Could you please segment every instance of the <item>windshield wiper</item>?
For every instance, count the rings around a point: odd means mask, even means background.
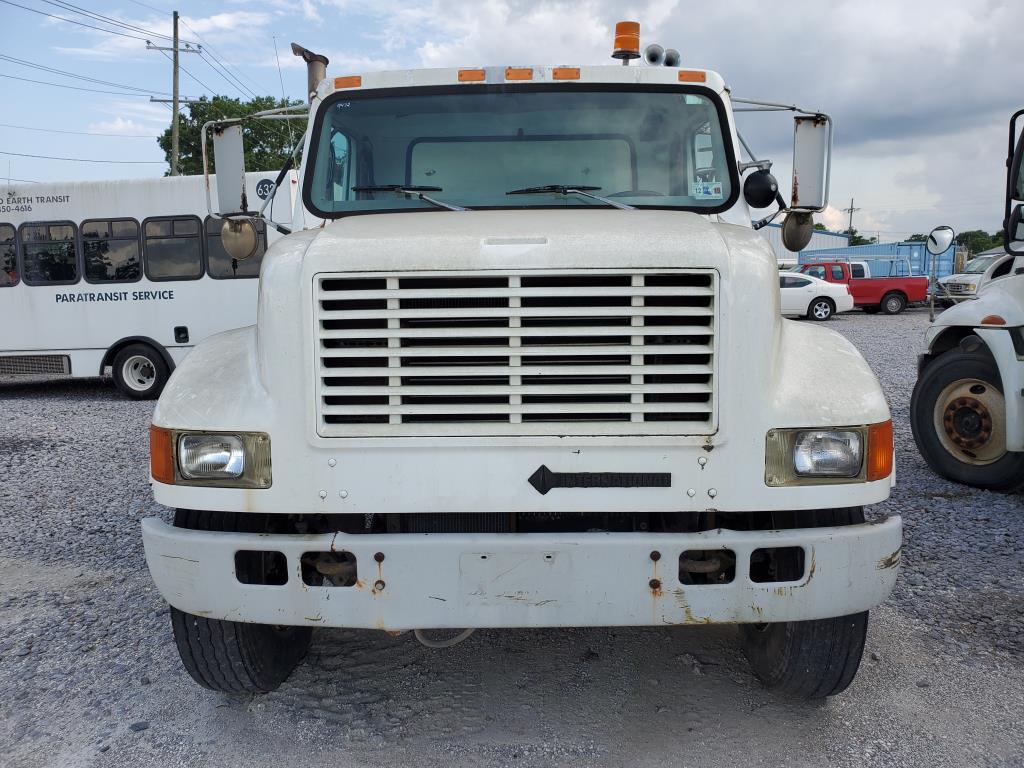
[[[414,195],[419,199],[443,209],[455,211],[468,211],[468,208],[444,202],[425,195],[424,192],[436,192],[443,191],[441,187],[435,186],[422,186],[410,185],[410,186],[390,184],[391,185],[369,185],[351,187],[354,192],[391,192]]]
[[[635,210],[635,207],[598,195],[592,194],[593,191],[601,190],[600,186],[570,185],[543,185],[512,190],[505,193],[509,195],[554,193],[564,195],[575,194],[602,202],[614,208],[625,210]]]

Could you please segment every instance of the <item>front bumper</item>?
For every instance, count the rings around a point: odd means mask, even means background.
[[[860,612],[879,605],[893,590],[900,560],[901,518],[891,517],[879,523],[825,528],[746,532],[721,529],[691,534],[609,533],[561,534],[482,534],[282,535],[206,532],[175,528],[153,517],[141,522],[147,563],[160,593],[177,609],[203,617],[256,623],[405,630],[420,628],[610,626],[770,622],[817,619]],[[729,549],[737,555],[736,576],[729,584],[683,585],[678,578],[678,560],[684,550]],[[300,557],[308,551],[347,551],[356,556],[359,579],[354,587],[307,586],[301,579]],[[754,583],[748,570],[752,551],[766,547],[804,547],[806,568],[802,579],[792,582]],[[234,574],[234,554],[241,550],[282,552],[288,563],[288,583],[279,586],[241,584]]]

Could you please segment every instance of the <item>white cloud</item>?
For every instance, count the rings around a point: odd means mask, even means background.
[[[126,136],[146,136],[155,135],[152,125],[145,125],[129,118],[129,120],[119,116],[112,120],[95,122],[89,123],[86,130],[90,132],[112,134]]]

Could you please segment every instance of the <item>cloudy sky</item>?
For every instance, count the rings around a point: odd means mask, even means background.
[[[640,20],[643,40],[680,49],[684,65],[720,71],[736,96],[790,102],[831,113],[837,124],[831,206],[822,219],[831,228],[845,228],[850,198],[855,200],[854,226],[887,242],[940,225],[994,231],[1000,227],[1007,119],[1024,101],[1016,81],[1020,31],[1024,28],[1024,0],[782,0],[769,4],[744,0],[628,2],[549,2],[530,0],[376,0],[370,3],[345,0],[226,0],[214,3],[179,2],[182,39],[205,44],[205,54],[183,54],[181,86],[183,96],[273,94],[301,97],[305,84],[304,68],[287,47],[293,40],[330,57],[332,76],[389,68],[526,64],[607,63],[615,20]],[[163,53],[146,50],[146,39],[167,46],[171,7],[163,0],[0,0],[0,152],[136,162],[104,163],[70,162],[0,154],[0,178],[46,181],[160,176],[165,167],[154,137],[169,124],[169,107],[148,100],[170,92],[170,63]],[[792,136],[790,117],[783,115],[739,115],[740,129],[759,154],[776,160],[779,179],[787,178]],[[130,26],[112,27],[101,18],[117,19]],[[118,30],[119,36],[81,25]]]

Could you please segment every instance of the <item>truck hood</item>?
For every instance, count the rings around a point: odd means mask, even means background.
[[[978,327],[982,318],[991,315],[997,315],[1004,318],[1008,327],[1024,326],[1024,275],[1014,275],[992,281],[982,287],[976,299],[960,303],[945,311],[937,317],[933,328],[953,326]]]
[[[725,273],[729,264],[726,237],[749,238],[750,229],[713,223],[703,216],[688,212],[655,210],[563,209],[452,212],[436,211],[351,216],[328,223],[305,252],[306,268],[316,271],[413,271],[505,269],[611,268],[615,269],[693,267],[716,268]]]

